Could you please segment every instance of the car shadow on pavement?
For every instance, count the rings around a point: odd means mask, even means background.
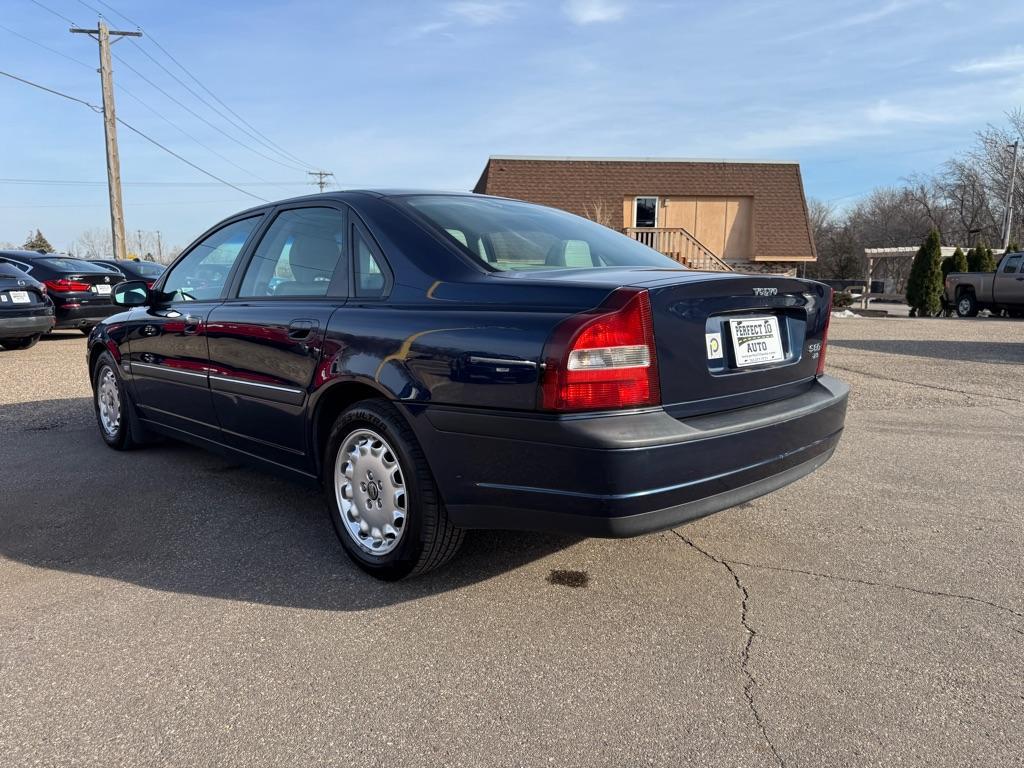
[[[1024,343],[1014,342],[1003,342],[999,343],[962,341],[930,340],[895,340],[865,339],[859,340],[839,339],[829,341],[830,346],[875,352],[931,358],[939,360],[1018,365],[1024,363]]]
[[[0,500],[0,556],[35,567],[112,578],[157,590],[282,606],[334,610],[361,610],[414,600],[487,580],[570,546],[579,540],[575,537],[500,531],[470,531],[457,558],[440,570],[399,583],[383,583],[362,573],[350,562],[337,539],[318,490],[181,443],[168,441],[133,451],[117,452],[105,446],[97,433],[89,398],[0,405],[0,463],[5,475],[4,499]]]

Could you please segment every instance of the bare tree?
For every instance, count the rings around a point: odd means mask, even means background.
[[[113,249],[111,233],[108,229],[94,228],[81,233],[72,244],[70,249],[74,254],[83,258],[92,259],[104,258],[108,259],[113,258]]]
[[[613,218],[609,209],[604,201],[597,201],[593,203],[584,203],[583,208],[584,216],[594,222],[610,228],[612,228]]]

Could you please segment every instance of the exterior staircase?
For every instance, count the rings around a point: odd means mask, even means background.
[[[623,229],[626,235],[666,255],[691,269],[701,271],[730,272],[734,271],[731,266],[705,246],[684,228],[673,228],[643,227]]]

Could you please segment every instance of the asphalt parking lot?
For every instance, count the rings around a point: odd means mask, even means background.
[[[834,459],[819,472],[775,494],[671,532],[624,541],[584,540],[505,532],[474,532],[450,567],[419,580],[383,585],[359,573],[345,558],[315,492],[173,442],[124,455],[106,449],[93,424],[81,334],[59,334],[26,352],[0,353],[0,751],[4,765],[673,766],[1018,765],[1024,750],[1024,322],[975,320],[834,319],[829,369],[853,386],[847,432]],[[586,572],[586,586],[569,587],[551,578],[554,570]]]

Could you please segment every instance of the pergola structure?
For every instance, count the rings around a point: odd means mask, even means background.
[[[901,247],[877,248],[868,248],[864,249],[867,267],[864,293],[862,299],[862,308],[867,310],[871,283],[876,262],[884,259],[913,258],[919,250],[920,246],[899,246]],[[942,246],[941,251],[942,257],[952,256],[958,246]],[[1001,256],[1004,249],[992,249],[993,255]],[[965,253],[967,249],[963,249]]]

